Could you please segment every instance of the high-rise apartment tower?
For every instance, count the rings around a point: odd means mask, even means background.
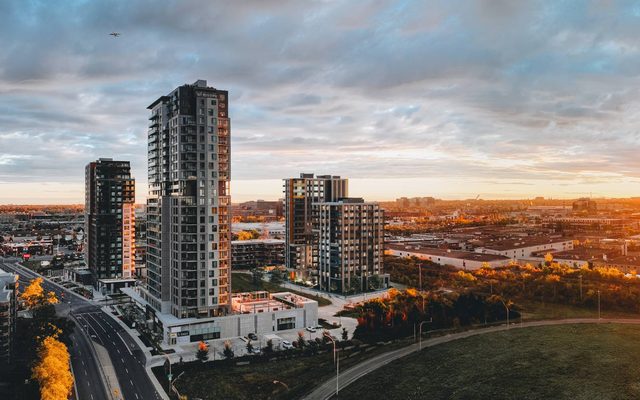
[[[159,97],[148,108],[151,112],[148,134],[148,175],[149,191],[147,205],[147,285],[142,291],[144,299],[156,310],[179,318],[212,317],[226,314],[229,310],[231,289],[230,262],[231,217],[229,212],[230,200],[230,122],[228,114],[228,92],[207,86],[207,81],[199,80],[193,84],[180,86],[167,95]]]
[[[117,161],[107,158],[102,158],[88,164],[85,169],[85,226],[86,240],[85,255],[86,261],[95,281],[103,279],[132,278],[135,272],[135,181],[131,176],[129,161]]]

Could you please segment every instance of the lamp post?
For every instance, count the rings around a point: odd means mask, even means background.
[[[600,321],[601,317],[601,291],[599,290],[597,291],[598,295],[598,318]]]
[[[500,299],[506,310],[507,326],[508,329],[510,325],[509,317],[509,314],[510,312],[508,307],[505,302],[501,299]]]
[[[168,387],[169,392],[171,391],[172,381],[171,363],[170,359],[167,354],[163,354],[165,357],[169,367],[169,372],[167,376],[169,385],[169,389]]]
[[[419,326],[419,350],[421,350],[422,338],[422,327],[424,323],[430,323],[432,322],[432,318],[431,316],[430,320],[426,321],[426,320],[421,322]]]
[[[339,389],[339,355],[337,358],[336,353],[337,355],[336,348],[336,343],[335,339],[325,332],[324,335],[327,339],[332,341],[334,348],[334,362],[336,365],[336,398],[338,397]]]

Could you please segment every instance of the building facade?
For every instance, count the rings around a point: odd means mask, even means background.
[[[355,198],[345,198],[338,201],[318,203],[314,205],[316,216],[314,226],[318,239],[318,285],[320,290],[342,293],[358,292],[372,289],[371,285],[376,285],[375,289],[382,288],[381,282],[387,281],[383,275],[383,229],[384,223],[383,212],[377,203],[365,202],[361,199]]]
[[[317,277],[318,269],[317,265],[318,257],[317,237],[313,230],[314,220],[314,204],[325,202],[333,202],[348,196],[348,180],[339,176],[306,174],[302,173],[299,178],[284,179],[285,203],[284,211],[285,215],[285,266],[296,273],[296,278],[309,281]]]
[[[16,274],[5,272],[0,269],[0,364],[7,364],[11,362],[12,358],[15,338],[17,310],[17,287],[18,277]]]
[[[199,80],[193,84],[180,86],[167,95],[159,97],[148,108],[151,112],[148,134],[148,174],[149,192],[147,204],[147,282],[143,292],[144,299],[157,311],[170,314],[178,318],[200,318],[224,315],[229,311],[231,299],[230,260],[231,235],[230,194],[230,122],[228,114],[228,92],[207,86],[207,81]]]
[[[135,271],[134,253],[135,249],[135,217],[134,213],[135,191],[135,181],[131,176],[129,161],[115,161],[111,159],[102,158],[88,164],[85,169],[85,228],[87,241],[85,249],[85,256],[87,264],[95,280],[106,279],[131,278]]]
[[[254,239],[256,240],[233,241],[231,245],[232,251],[232,263],[233,269],[250,269],[267,266],[279,266],[284,265],[284,241],[276,239]]]

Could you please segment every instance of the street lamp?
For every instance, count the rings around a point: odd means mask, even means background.
[[[506,310],[507,326],[508,329],[510,325],[509,318],[509,314],[510,312],[508,307],[506,303],[501,299],[500,300],[504,306]]]
[[[432,323],[432,318],[429,319],[431,320],[426,321],[426,320],[421,322],[419,326],[419,350],[421,350],[422,336],[422,327],[424,323]]]
[[[166,354],[162,354],[164,355],[166,359],[166,363],[168,363],[169,368],[169,372],[167,376],[169,385],[169,391],[171,391],[172,381],[171,362],[169,356]]]
[[[330,336],[327,332],[324,332],[324,337],[332,341],[334,348],[334,362],[336,365],[336,398],[338,397],[339,387],[339,354],[337,357],[336,354],[337,354],[336,349],[336,342],[334,338]]]
[[[599,290],[597,291],[598,295],[598,318],[600,321],[601,317],[601,291]]]

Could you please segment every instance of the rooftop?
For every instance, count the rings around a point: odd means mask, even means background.
[[[502,240],[486,243],[482,247],[488,249],[501,251],[506,250],[524,248],[528,247],[552,244],[563,243],[572,241],[572,239],[562,238],[552,238],[534,237],[521,238]]]
[[[456,250],[425,247],[411,245],[389,244],[385,248],[401,251],[404,251],[434,256],[446,257],[465,260],[485,262],[501,260],[508,260],[509,258],[504,256]]]

